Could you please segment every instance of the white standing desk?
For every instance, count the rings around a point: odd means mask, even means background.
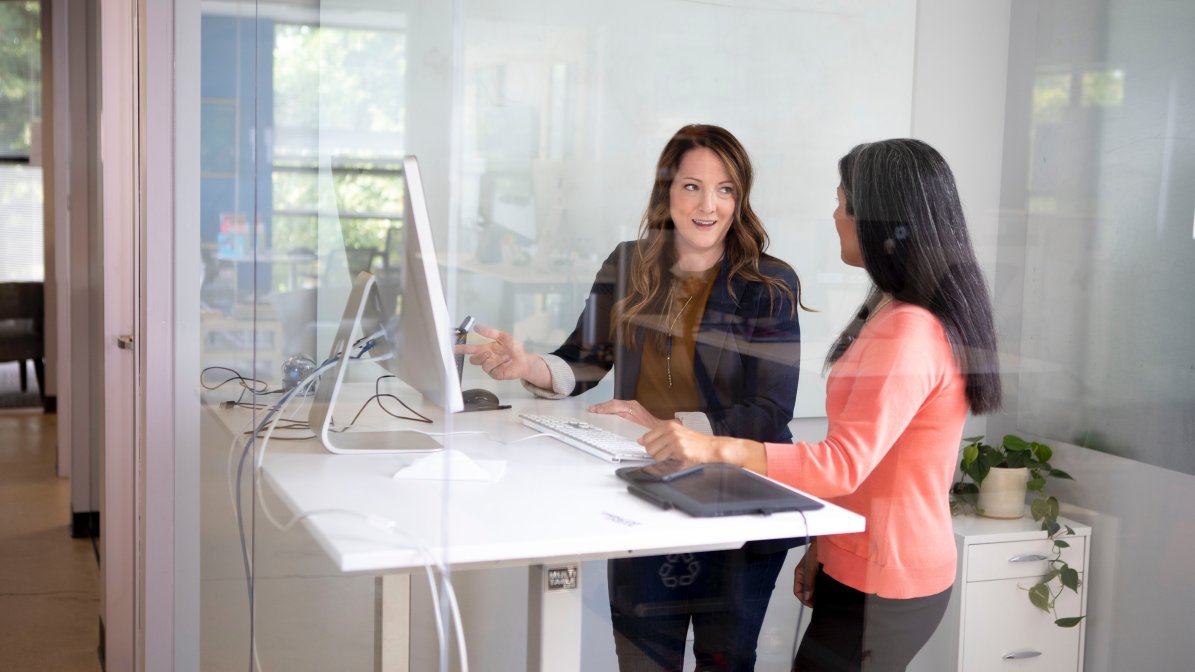
[[[269,490],[285,502],[291,516],[307,515],[302,522],[341,572],[387,575],[421,573],[427,560],[411,545],[414,540],[450,569],[528,566],[530,571],[528,669],[560,672],[580,670],[581,560],[738,548],[746,541],[863,531],[864,518],[831,504],[802,518],[799,513],[697,519],[675,510],[662,510],[629,494],[612,465],[546,436],[507,445],[500,443],[536,433],[519,422],[519,411],[585,417],[585,401],[522,399],[503,400],[516,406],[509,410],[457,414],[448,420],[451,431],[488,430],[494,435],[463,434],[443,439],[446,446],[479,460],[502,460],[505,473],[495,482],[444,480],[395,480],[392,474],[424,455],[335,455],[325,452],[316,440],[269,443],[261,476]],[[386,630],[405,629],[409,615],[399,598],[397,615],[386,609],[378,642],[398,642],[379,651],[379,667],[405,669],[406,637]],[[392,585],[399,595],[410,588],[406,582],[378,581],[384,594]],[[349,419],[361,402],[345,402],[336,416]],[[373,384],[353,384],[351,398],[363,399]],[[577,579],[576,584],[549,588],[548,578]],[[435,430],[444,426],[403,422],[404,427]],[[373,414],[360,421],[381,425],[383,416]],[[395,603],[394,597],[383,594],[378,599],[383,606]],[[360,516],[335,511],[352,510]]]

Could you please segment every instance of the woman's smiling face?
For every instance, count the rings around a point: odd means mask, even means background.
[[[670,214],[676,230],[675,243],[679,266],[686,270],[704,270],[713,266],[722,256],[725,238],[733,221],[737,199],[736,188],[723,161],[712,149],[698,147],[684,153],[669,191]]]

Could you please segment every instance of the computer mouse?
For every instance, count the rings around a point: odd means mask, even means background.
[[[496,394],[488,390],[481,388],[473,388],[461,392],[466,409],[473,410],[480,410],[495,409],[501,404]]]

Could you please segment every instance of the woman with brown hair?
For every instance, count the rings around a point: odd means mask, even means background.
[[[798,379],[800,341],[796,307],[801,304],[799,278],[785,262],[765,254],[769,239],[749,200],[754,171],[742,145],[727,130],[708,124],[682,127],[663,148],[638,240],[621,243],[609,256],[598,273],[574,332],[550,355],[531,355],[507,333],[482,327],[477,330],[495,341],[461,348],[494,379],[519,379],[538,396],[560,398],[586,392],[614,369],[614,399],[591,407],[593,412],[618,414],[650,429],[673,421],[707,434],[751,437],[761,441],[788,441]],[[753,542],[739,550],[611,560],[608,569],[612,618],[620,670],[681,670],[688,627],[692,621],[698,670],[754,670],[758,634],[786,551],[804,539]]]

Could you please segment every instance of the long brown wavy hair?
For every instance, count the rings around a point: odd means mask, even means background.
[[[727,170],[735,189],[735,213],[724,242],[724,256],[729,262],[728,282],[739,276],[747,280],[765,285],[773,303],[778,293],[790,300],[791,314],[795,314],[796,306],[809,310],[802,302],[800,283],[794,288],[781,280],[760,272],[760,261],[769,243],[769,238],[759,218],[750,205],[750,192],[753,182],[753,168],[746,150],[730,132],[718,126],[694,124],[684,126],[673,135],[660,154],[649,202],[640,225],[639,243],[635,246],[627,295],[615,304],[611,335],[633,350],[636,346],[635,329],[638,324],[655,324],[647,316],[664,314],[672,280],[670,270],[677,261],[674,242],[675,226],[670,213],[670,190],[683,156],[693,149],[704,147],[719,155]],[[662,329],[648,329],[645,340],[662,350],[665,336]],[[731,297],[737,299],[730,284]]]

